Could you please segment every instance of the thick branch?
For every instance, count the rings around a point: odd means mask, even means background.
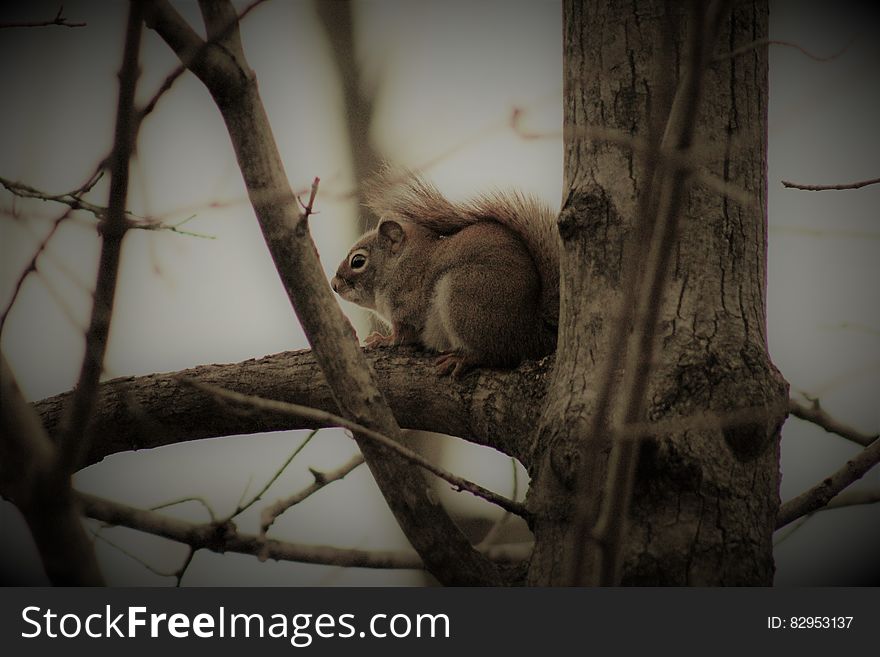
[[[16,503],[28,524],[47,574],[55,585],[102,585],[103,581],[91,544],[82,527],[78,508],[72,496],[69,475],[59,466],[57,450],[48,437],[31,407],[26,403],[5,358],[0,363],[0,395],[3,401],[0,411],[0,494]]]
[[[875,439],[871,444],[837,471],[815,486],[782,505],[777,517],[776,530],[803,516],[813,512],[823,507],[845,488],[859,479],[880,461],[880,439]]]
[[[209,395],[180,382],[184,376],[232,390],[335,412],[335,402],[311,350],[278,354],[234,364],[202,366],[174,373],[115,379],[101,384],[94,419],[93,439],[87,461],[93,464],[112,454],[207,438],[271,431],[316,428],[317,423],[279,414],[233,412]],[[552,363],[529,362],[512,371],[483,370],[469,375],[460,381],[437,377],[431,357],[404,348],[365,352],[368,367],[376,373],[382,395],[386,398],[402,426],[454,435],[514,456],[529,468],[530,433],[544,394],[546,377]],[[61,412],[70,392],[37,402],[36,408],[49,434],[56,434]]]

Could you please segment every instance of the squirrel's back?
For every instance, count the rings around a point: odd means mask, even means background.
[[[416,223],[440,235],[451,235],[473,224],[490,221],[508,228],[522,240],[533,260],[541,282],[540,314],[554,340],[559,311],[559,245],[554,213],[546,205],[535,199],[516,192],[493,192],[463,203],[454,203],[445,198],[436,187],[414,173],[406,171],[387,170],[368,190],[366,202],[380,218]]]

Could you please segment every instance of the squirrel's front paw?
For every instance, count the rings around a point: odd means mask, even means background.
[[[469,357],[454,353],[446,353],[440,355],[435,361],[435,366],[437,371],[440,376],[450,375],[454,378],[458,379],[479,364],[476,361]]]
[[[392,335],[384,335],[378,332],[374,332],[367,336],[364,341],[366,348],[371,349],[396,345],[396,338]]]

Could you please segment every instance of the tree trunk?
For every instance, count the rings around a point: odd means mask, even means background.
[[[738,2],[723,22],[713,51],[717,60],[706,70],[695,141],[696,177],[708,173],[747,193],[754,202],[740,204],[700,184],[689,187],[681,207],[681,226],[663,299],[647,390],[647,421],[666,420],[641,445],[621,582],[642,585],[771,585],[773,580],[772,537],[778,505],[778,441],[788,389],[767,355],[765,322],[766,242],[766,158],[767,56],[765,44],[732,59],[724,54],[767,36],[767,2]],[[602,500],[609,442],[589,431],[606,370],[619,377],[620,363],[608,363],[623,296],[627,267],[638,266],[643,247],[635,222],[646,178],[632,144],[595,137],[600,130],[641,138],[667,94],[655,64],[668,57],[673,69],[665,73],[674,84],[684,68],[684,29],[673,30],[685,20],[674,3],[583,3],[567,0],[564,7],[565,107],[565,181],[559,226],[563,249],[560,343],[536,450],[529,503],[535,516],[536,545],[527,581],[535,585],[567,584],[566,564],[572,557],[563,547],[577,542],[571,514],[580,503],[595,518]],[[580,458],[586,440],[597,458]],[[574,498],[587,481],[588,499]],[[581,541],[580,549],[594,550],[595,545]]]

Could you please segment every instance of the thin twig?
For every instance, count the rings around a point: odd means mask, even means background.
[[[314,436],[318,433],[318,429],[314,429],[307,435],[305,439],[290,455],[282,464],[271,478],[266,483],[259,492],[254,495],[249,502],[243,504],[239,503],[236,508],[225,520],[227,521],[232,519],[239,515],[259,501],[268,490],[283,473],[296,456],[307,446]]]
[[[403,445],[379,432],[342,417],[316,409],[300,405],[241,394],[188,378],[181,378],[182,382],[220,398],[257,409],[288,414],[313,420],[322,424],[344,427],[398,454],[409,461],[425,469],[451,484],[455,490],[468,492],[522,517],[530,517],[523,505],[491,491],[475,483],[453,474],[438,466]]]
[[[876,178],[850,183],[835,184],[825,185],[815,185],[803,184],[782,180],[781,182],[784,187],[808,191],[850,190],[857,189],[871,185],[880,183],[880,178]]]
[[[7,318],[15,302],[26,279],[31,273],[37,271],[37,261],[40,256],[45,250],[49,242],[56,232],[62,222],[70,216],[72,210],[67,210],[62,215],[55,219],[48,233],[40,242],[34,254],[28,264],[21,273],[15,285],[12,295],[0,316],[0,332],[2,332]]]
[[[106,537],[99,531],[92,530],[91,532],[94,538],[106,544],[140,565],[157,576],[164,577],[176,577],[178,571],[167,571],[161,570],[153,566],[148,562],[122,546]]]
[[[78,333],[85,333],[86,327],[80,323],[69,303],[67,298],[59,292],[41,269],[37,269],[36,274],[46,290],[52,298],[73,329]]]
[[[495,543],[503,528],[509,520],[511,515],[510,512],[505,511],[492,526],[478,546],[479,549],[486,549]],[[512,488],[511,499],[517,500],[519,493],[519,481],[516,458],[510,457],[512,473]]]
[[[196,496],[189,496],[187,497],[181,498],[150,507],[149,511],[157,511],[190,502],[194,502],[200,504],[207,512],[212,522],[216,522],[216,516],[211,506],[204,498]]]
[[[303,210],[303,218],[306,219],[314,213],[313,208],[314,203],[320,181],[320,177],[315,177],[310,189],[310,196],[307,204],[304,204],[298,196],[296,197]]]
[[[175,588],[180,588],[184,576],[193,560],[196,550],[190,545],[187,556],[175,574],[176,580]]]
[[[277,518],[289,509],[303,501],[329,484],[342,479],[353,470],[364,463],[364,457],[358,453],[347,462],[331,472],[321,472],[314,469],[310,469],[314,479],[312,483],[291,496],[279,500],[263,509],[260,518],[260,537],[263,538]]]
[[[101,224],[107,220],[109,209],[86,201],[79,196],[91,188],[81,188],[70,192],[54,195],[37,189],[23,183],[16,182],[0,177],[0,184],[15,196],[59,203],[67,205],[73,210],[84,210],[95,216],[99,221],[99,232],[103,230]],[[193,219],[194,215],[187,218],[175,224],[169,224],[157,219],[146,217],[141,217],[128,210],[124,210],[125,224],[128,229],[134,229],[154,231],[167,231],[189,236],[210,239],[214,236],[183,230],[179,227]]]
[[[41,21],[21,22],[4,22],[0,23],[0,29],[45,27],[58,26],[72,28],[78,28],[87,26],[86,22],[71,22],[63,16],[63,6],[61,6],[53,19]]]
[[[880,462],[880,440],[874,440],[871,444],[837,471],[813,487],[782,505],[777,517],[776,530],[803,516],[813,512],[827,505],[832,498],[861,477]]]
[[[778,45],[796,49],[808,57],[819,62],[829,62],[843,55],[852,45],[857,40],[858,36],[856,35],[845,45],[837,52],[827,56],[823,56],[817,55],[807,50],[798,44],[793,42],[781,40],[765,39],[754,41],[734,50],[730,52],[719,55],[713,58],[712,62],[715,63],[734,58],[748,53],[760,47],[772,45]]]
[[[811,404],[807,406],[791,398],[789,402],[789,413],[798,418],[815,424],[829,433],[833,433],[863,446],[867,446],[878,439],[879,434],[867,435],[837,420],[831,416],[822,408],[818,399],[810,399]]]

